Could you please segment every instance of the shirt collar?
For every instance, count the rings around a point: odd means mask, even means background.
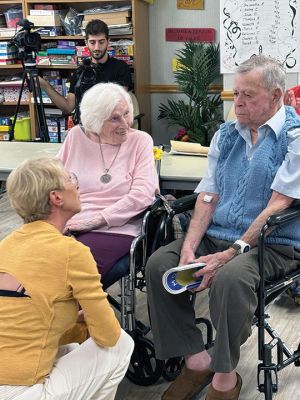
[[[277,140],[283,127],[286,119],[286,114],[285,107],[281,105],[281,108],[267,121],[262,125],[259,128],[259,130],[269,128],[275,133]],[[242,125],[236,120],[230,122],[229,129],[231,133],[235,128],[241,135],[246,129],[248,132],[248,128],[244,128],[246,127]]]

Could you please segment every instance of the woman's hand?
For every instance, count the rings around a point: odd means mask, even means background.
[[[201,256],[193,262],[201,262],[206,264],[206,266],[202,268],[194,274],[194,277],[199,277],[203,276],[203,280],[198,287],[191,290],[194,292],[201,291],[211,286],[212,281],[218,270],[221,268],[234,257],[236,253],[234,249],[230,248],[224,251],[219,252],[205,256]]]
[[[106,223],[105,219],[101,216],[97,216],[97,217],[87,220],[76,220],[68,222],[65,227],[65,232],[69,231],[74,232],[87,232],[105,225]]]

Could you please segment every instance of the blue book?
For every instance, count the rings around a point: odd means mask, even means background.
[[[75,55],[76,51],[75,49],[65,49],[53,48],[49,48],[51,49],[47,49],[47,54],[50,55]]]

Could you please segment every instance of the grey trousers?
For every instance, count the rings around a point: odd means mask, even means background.
[[[227,373],[236,368],[240,355],[240,347],[251,334],[251,326],[258,301],[256,293],[259,285],[259,279],[257,255],[257,248],[253,248],[250,252],[239,255],[223,266],[214,277],[209,293],[209,309],[212,322],[216,330],[216,334],[210,367],[213,371]],[[190,300],[189,293],[185,292],[177,295],[169,294],[162,285],[162,276],[166,270],[178,265],[183,239],[179,239],[166,246],[161,248],[150,257],[146,267],[146,278],[148,298],[155,349],[157,358],[163,359],[190,354],[194,354],[205,349],[201,332],[195,324],[195,312]],[[297,269],[300,264],[300,253],[291,246],[271,245],[266,248],[265,269],[267,279],[277,279],[286,272]],[[227,249],[231,243],[205,236],[196,252],[196,256],[211,254]]]

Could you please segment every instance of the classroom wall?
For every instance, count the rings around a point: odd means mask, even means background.
[[[150,79],[151,85],[170,85],[175,83],[172,70],[172,58],[174,58],[176,50],[183,47],[183,43],[179,42],[165,42],[165,28],[216,28],[216,42],[219,41],[219,0],[204,0],[204,10],[177,10],[176,0],[157,0],[154,4],[149,7],[150,29],[150,58],[151,62],[150,69]],[[166,120],[157,121],[158,111],[158,107],[160,103],[165,103],[168,98],[173,98],[183,97],[183,95],[178,93],[151,93],[151,131],[155,144],[168,143],[171,138],[175,135],[178,129],[174,128],[168,128]]]
[[[183,48],[183,43],[177,42],[165,42],[165,28],[216,28],[216,43],[220,41],[219,30],[220,6],[218,0],[204,0],[204,10],[178,10],[176,4],[176,0],[156,0],[154,5],[149,6],[150,30],[150,79],[152,90],[154,85],[166,85],[175,84],[171,64],[177,49]],[[168,143],[179,129],[175,127],[168,128],[166,120],[157,121],[158,111],[158,107],[160,103],[166,103],[168,98],[174,99],[185,97],[181,94],[177,93],[151,93],[151,131],[155,144]],[[233,74],[225,74],[223,77],[223,89],[228,91],[232,90]],[[287,88],[297,84],[297,74],[293,73],[287,75]],[[232,101],[224,101],[224,119],[232,105]]]

